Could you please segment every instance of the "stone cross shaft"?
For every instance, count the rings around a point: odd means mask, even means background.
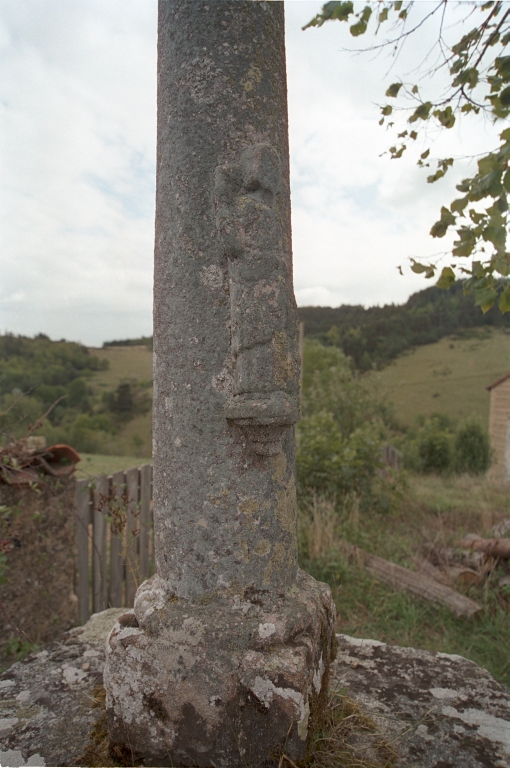
[[[157,178],[154,309],[154,519],[156,574],[137,591],[134,611],[121,618],[109,637],[105,681],[112,756],[143,759],[146,765],[221,766],[276,766],[283,751],[297,759],[305,754],[311,725],[317,720],[325,690],[332,645],[334,608],[328,588],[298,570],[294,430],[299,414],[299,368],[297,316],[293,292],[283,3],[245,0],[159,0]]]

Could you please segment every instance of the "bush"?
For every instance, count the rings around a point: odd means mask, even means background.
[[[451,470],[453,454],[453,443],[454,435],[452,425],[449,419],[439,414],[434,414],[426,418],[422,415],[416,416],[416,422],[419,426],[409,430],[400,445],[403,454],[405,467],[417,473],[445,473]]]
[[[455,471],[459,473],[467,473],[473,475],[479,475],[485,473],[488,469],[491,463],[491,450],[489,437],[487,432],[476,419],[470,419],[460,426],[455,437],[453,449],[453,462]]]
[[[305,340],[304,380],[302,397],[303,417],[297,428],[297,477],[302,491],[345,495],[352,492],[364,493],[369,491],[372,481],[381,465],[380,460],[382,443],[385,435],[384,423],[385,407],[370,391],[367,384],[352,370],[350,362],[339,348],[326,347],[315,341]]]
[[[452,460],[452,436],[450,431],[441,425],[438,419],[431,419],[420,429],[418,437],[418,453],[421,465],[421,471],[427,473],[433,472],[444,473],[450,469]]]

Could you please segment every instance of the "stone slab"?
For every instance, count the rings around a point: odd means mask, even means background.
[[[510,693],[485,670],[473,662],[459,656],[389,645],[375,641],[338,635],[338,654],[331,673],[338,687],[346,692],[373,721],[378,731],[399,753],[398,768],[507,768],[510,764]]]
[[[90,733],[105,710],[95,704],[98,689],[103,685],[104,649],[106,636],[117,619],[126,609],[114,608],[92,616],[85,626],[72,629],[39,651],[14,664],[0,676],[0,766],[77,766],[90,743]]]
[[[338,655],[332,669],[332,686],[345,692],[375,724],[374,741],[379,736],[392,743],[399,755],[394,768],[507,768],[510,763],[510,693],[484,669],[462,657],[388,645],[338,634]],[[76,766],[90,744],[91,732],[104,712],[102,708],[92,706],[96,689],[101,686],[106,636],[125,609],[111,609],[92,617],[84,627],[75,628],[24,661],[15,664],[0,676],[0,766]]]

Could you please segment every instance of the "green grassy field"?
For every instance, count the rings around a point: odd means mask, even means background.
[[[409,424],[413,422],[417,414],[429,415],[434,412],[440,412],[460,420],[474,414],[480,418],[483,424],[488,424],[490,396],[485,387],[510,370],[510,335],[502,329],[473,329],[464,336],[447,337],[434,344],[421,346],[397,359],[384,370],[369,375],[378,381],[378,387],[394,404],[397,417],[402,424]]]
[[[467,533],[489,536],[493,526],[510,517],[510,498],[505,486],[493,484],[485,479],[465,476],[439,477],[408,475],[406,488],[387,514],[371,509],[361,513],[351,501],[340,505],[320,498],[315,506],[301,503],[300,524],[300,561],[303,568],[332,587],[338,614],[337,631],[356,637],[376,639],[387,643],[461,655],[487,668],[498,680],[510,687],[510,654],[508,643],[510,632],[510,589],[498,584],[507,567],[505,561],[489,562],[487,578],[477,585],[466,586],[456,581],[450,585],[477,602],[482,608],[481,615],[471,619],[457,617],[447,608],[392,589],[374,578],[345,554],[339,540],[344,540],[405,567],[416,570],[416,558],[425,542],[452,547],[456,540]]]
[[[90,380],[91,385],[96,392],[113,390],[122,379],[133,379],[139,382],[152,381],[152,352],[145,346],[128,346],[124,347],[90,348],[89,353],[110,362],[109,370],[96,372]]]
[[[152,383],[152,352],[145,346],[125,346],[127,347],[89,348],[90,353],[102,359],[106,358],[110,364],[108,370],[95,372],[88,382],[95,396],[113,390],[123,381],[130,380],[146,386]],[[108,440],[108,453],[137,457],[135,463],[143,459],[150,459],[152,451],[151,412],[137,416],[125,424],[117,435]],[[147,386],[148,395],[152,398],[152,386]],[[117,469],[127,468],[122,466]]]
[[[121,456],[80,453],[81,460],[77,466],[76,475],[78,479],[92,478],[104,474],[108,475],[121,470],[125,471],[133,467],[137,467],[148,462],[141,457],[123,455]]]

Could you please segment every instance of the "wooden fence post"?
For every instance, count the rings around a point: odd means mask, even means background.
[[[133,606],[136,589],[141,582],[140,577],[140,570],[138,553],[139,539],[139,531],[138,518],[140,513],[139,504],[139,472],[138,468],[132,468],[125,473],[127,490],[129,501],[127,508],[126,543],[126,604],[129,608]]]
[[[123,529],[116,534],[112,532],[110,540],[110,572],[108,598],[109,607],[120,607],[124,606],[123,595],[124,571],[123,547],[125,530]],[[125,488],[125,480],[123,471],[118,471],[112,475],[111,479],[112,495],[115,490],[115,500],[119,507],[121,513],[123,508],[122,495]]]
[[[79,621],[83,624],[89,619],[91,611],[97,613],[109,607],[132,607],[136,591],[140,583],[149,576],[149,559],[150,533],[152,526],[151,504],[152,496],[152,465],[147,464],[140,467],[117,472],[107,477],[103,475],[92,480],[77,480],[76,485],[76,498],[77,514],[76,529],[77,569],[76,586]],[[125,529],[115,534],[108,525],[108,502],[98,509],[98,502],[101,495],[118,504],[120,515],[125,511],[122,496],[125,490],[128,498]],[[92,535],[88,530],[92,525]],[[92,571],[92,586],[90,577]]]
[[[107,586],[106,577],[107,573],[106,562],[107,553],[106,544],[106,519],[104,511],[98,511],[97,506],[100,495],[108,494],[108,481],[107,476],[103,475],[96,479],[96,486],[93,492],[93,499],[94,503],[93,514],[93,607],[94,614],[106,609]]]
[[[140,523],[139,546],[140,570],[140,581],[147,579],[149,572],[149,542],[150,520],[151,485],[152,479],[152,467],[149,463],[139,467],[140,477],[140,515],[139,519]]]
[[[76,589],[78,600],[78,616],[80,624],[84,624],[90,617],[90,607],[89,598],[90,594],[89,577],[89,526],[92,522],[90,492],[88,480],[77,480],[76,487],[76,504],[77,508],[76,527],[77,569],[77,584]]]

